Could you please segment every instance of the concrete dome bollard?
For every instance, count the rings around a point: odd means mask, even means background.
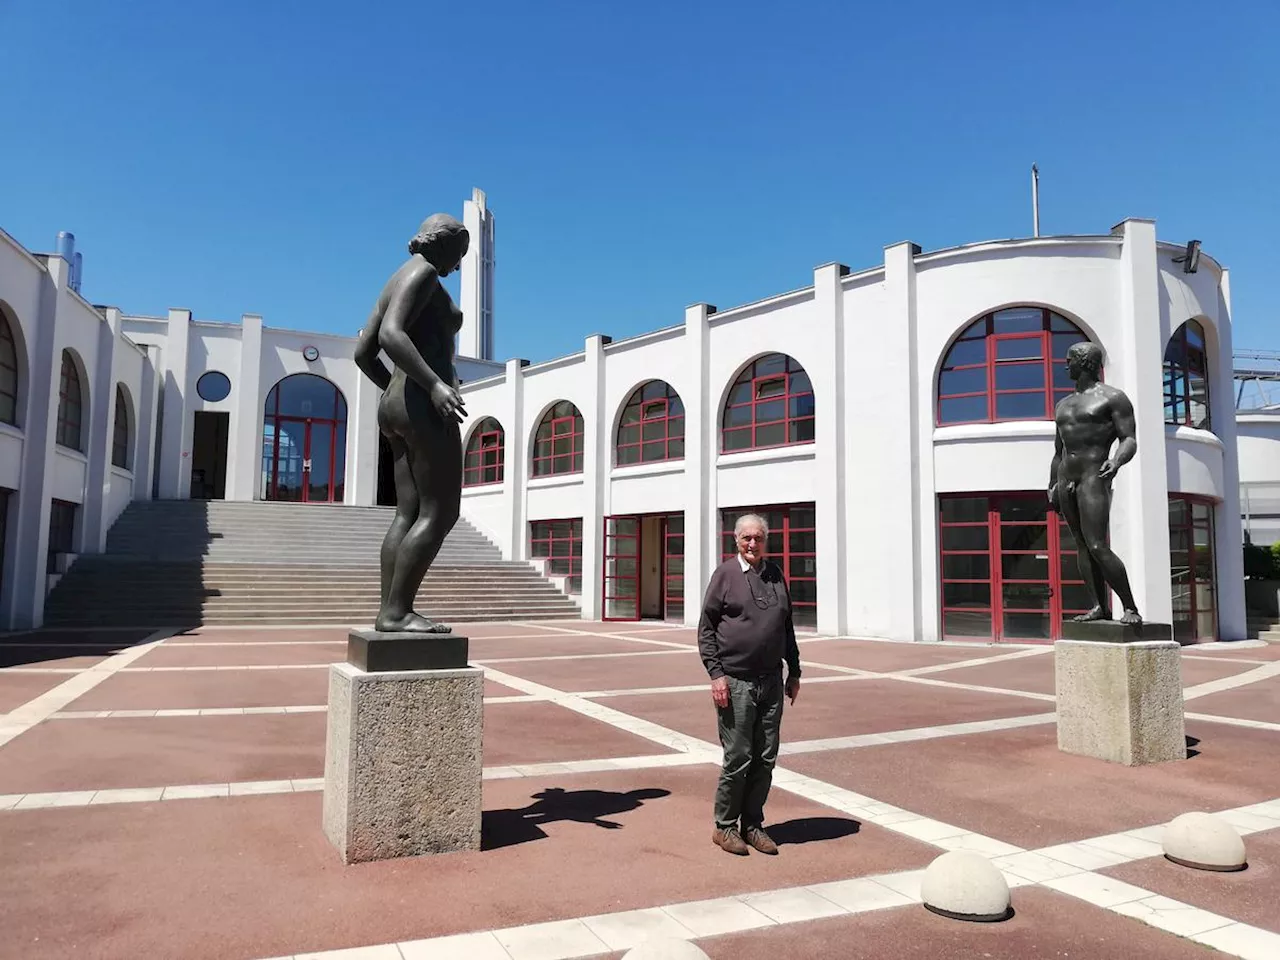
[[[1244,870],[1247,865],[1245,846],[1237,830],[1220,817],[1202,812],[1189,812],[1176,818],[1166,825],[1161,842],[1165,857],[1173,863],[1196,869],[1225,872]]]
[[[925,871],[921,883],[921,894],[925,907],[935,913],[948,918],[980,922],[991,922],[1005,920],[1011,915],[1009,887],[1003,874],[986,858],[970,851],[951,851],[936,858]]]
[[[645,941],[634,947],[623,956],[622,960],[708,960],[708,955],[693,943],[683,940],[671,938]]]

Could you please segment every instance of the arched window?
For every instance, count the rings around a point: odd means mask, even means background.
[[[792,357],[779,353],[773,353],[761,357],[743,369],[734,382],[725,404],[722,420],[722,453],[810,442],[814,440],[814,398],[812,386],[805,370]]]
[[[264,404],[262,499],[314,502],[340,502],[344,499],[347,416],[347,403],[337,386],[323,377],[312,374],[295,374],[286,377],[272,387]]]
[[[63,350],[61,364],[59,403],[57,412],[56,441],[58,445],[81,451],[82,429],[82,394],[81,383],[77,367],[69,351]]]
[[[465,451],[463,477],[463,486],[471,486],[501,483],[504,478],[504,430],[494,417],[486,417],[480,421],[472,432]]]
[[[0,422],[16,425],[17,421],[18,374],[17,351],[15,339],[6,316],[0,310]]]
[[[544,415],[537,429],[533,451],[533,477],[577,473],[583,471],[583,417],[572,402],[562,400],[553,405]]]
[[[1013,420],[1051,420],[1056,402],[1075,388],[1066,367],[1066,351],[1075,343],[1089,339],[1072,321],[1044,307],[1016,307],[987,314],[969,325],[952,344],[943,361],[938,382],[937,425],[983,423]]]
[[[1177,329],[1168,343],[1164,357],[1163,374],[1165,422],[1207,430],[1211,428],[1207,357],[1204,330],[1198,321],[1188,320]]]
[[[685,420],[683,404],[675,390],[665,381],[653,380],[633,391],[622,412],[616,439],[616,465],[624,465],[682,459],[684,455],[684,432]]]
[[[130,416],[127,399],[127,395],[122,385],[118,384],[116,390],[113,426],[112,465],[124,469],[131,469],[130,458]]]

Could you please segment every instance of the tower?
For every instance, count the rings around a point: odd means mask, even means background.
[[[461,264],[460,297],[463,321],[458,337],[457,352],[459,356],[492,361],[494,347],[493,324],[494,280],[494,220],[492,212],[487,209],[485,193],[476,187],[471,200],[465,202],[463,222],[470,236],[469,248]]]

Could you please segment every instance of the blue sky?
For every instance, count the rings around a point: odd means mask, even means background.
[[[724,308],[809,284],[813,266],[836,259],[858,269],[881,262],[883,246],[909,238],[926,248],[1030,234],[1029,164],[1040,164],[1042,233],[1103,233],[1126,216],[1154,217],[1162,240],[1194,239],[1231,269],[1237,347],[1280,349],[1276,235],[1280,6],[1274,2],[1200,3],[846,3],[672,2],[423,3],[250,2],[0,3],[0,133],[0,225],[32,250],[51,250],[58,229],[76,233],[87,298],[141,314],[187,306],[202,320],[261,313],[269,326],[355,334],[421,218],[440,209],[458,215],[473,186],[485,189],[498,221],[497,354],[538,360],[577,350],[593,331],[623,337],[680,322],[685,304],[705,300]]]

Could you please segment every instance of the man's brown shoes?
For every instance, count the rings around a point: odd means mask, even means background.
[[[730,827],[726,829],[715,829],[712,836],[713,842],[726,852],[742,856],[748,855],[749,849],[747,845],[743,840],[736,827]]]
[[[760,853],[771,855],[775,855],[779,852],[777,845],[761,826],[749,826],[743,831],[745,842]]]

